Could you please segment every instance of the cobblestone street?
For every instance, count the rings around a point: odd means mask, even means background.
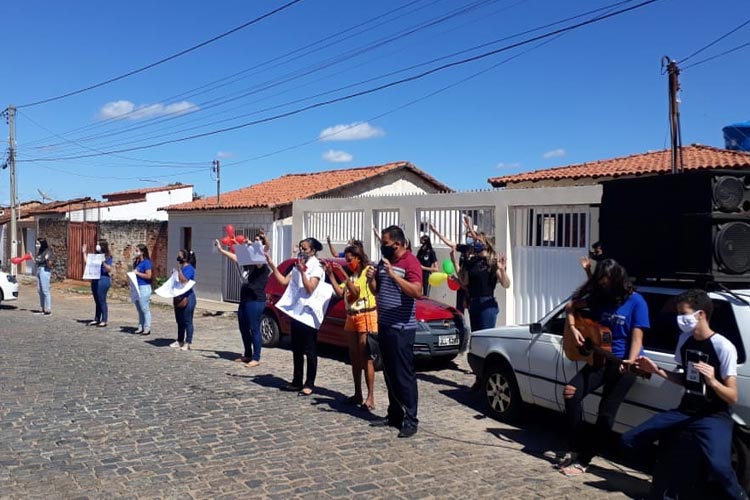
[[[473,380],[463,359],[447,368],[422,367],[419,374],[420,430],[413,439],[396,439],[397,430],[368,427],[368,420],[384,414],[386,398],[381,372],[376,377],[376,409],[373,415],[343,402],[353,391],[345,351],[329,348],[322,349],[316,393],[308,399],[278,390],[291,376],[291,353],[285,348],[264,349],[261,367],[251,369],[233,361],[241,346],[235,314],[211,315],[197,309],[193,351],[183,352],[167,347],[177,335],[172,309],[153,305],[152,336],[133,335],[137,314],[132,304],[110,298],[110,319],[108,328],[86,327],[95,310],[91,296],[54,287],[52,316],[32,315],[39,303],[35,288],[29,283],[22,285],[19,300],[0,305],[0,498],[350,498],[635,498],[647,492],[647,477],[607,459],[597,458],[588,473],[578,478],[564,478],[552,468],[553,453],[564,447],[563,418],[535,410],[520,429],[484,417],[480,395],[469,390]]]

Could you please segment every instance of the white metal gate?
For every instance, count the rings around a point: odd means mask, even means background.
[[[510,227],[513,288],[514,292],[514,323],[521,324],[537,321],[557,304],[564,300],[585,281],[586,276],[579,262],[580,257],[586,255],[592,242],[592,231],[598,223],[598,208],[585,205],[568,205],[563,206],[515,207],[511,209]]]
[[[373,229],[379,236],[382,230],[394,225],[402,227],[404,226],[400,222],[400,211],[397,209],[384,209],[380,210],[373,210],[373,223],[372,221]],[[373,261],[377,261],[381,258],[380,251],[380,243],[378,238],[372,238],[372,243],[370,252],[370,256]]]
[[[364,215],[362,210],[338,210],[336,211],[314,212],[305,212],[304,217],[304,233],[305,237],[313,237],[324,243],[329,236],[333,245],[342,250],[350,239],[362,240],[364,232]]]

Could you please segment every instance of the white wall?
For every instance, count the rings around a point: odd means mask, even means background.
[[[91,208],[71,211],[68,219],[74,222],[113,221],[146,220],[155,220],[164,221],[168,220],[168,212],[158,209],[173,205],[192,201],[193,193],[193,187],[176,187],[170,190],[147,193],[145,201],[119,205],[98,207],[95,203],[90,204]]]
[[[188,227],[192,228],[192,248],[197,257],[196,290],[198,297],[218,301],[223,300],[223,274],[226,268],[225,258],[214,249],[214,239],[220,239],[225,235],[224,228],[227,224],[232,224],[235,228],[250,227],[263,227],[269,236],[272,234],[273,215],[270,210],[229,210],[201,211],[187,211],[169,211],[168,238],[169,255],[168,262],[176,260],[177,251],[185,244],[182,240],[183,228]]]
[[[293,204],[293,241],[297,241],[307,236],[304,232],[305,212],[312,212],[338,210],[363,210],[365,221],[373,221],[373,212],[387,208],[399,209],[399,222],[404,228],[406,236],[413,241],[418,241],[419,229],[417,214],[420,209],[437,209],[487,207],[494,207],[496,248],[499,253],[503,253],[509,258],[508,265],[509,274],[513,276],[513,265],[509,224],[509,208],[519,206],[587,205],[600,203],[602,190],[601,185],[576,187],[498,190],[458,193],[368,197],[337,199],[299,200]],[[515,320],[513,279],[509,290],[497,286],[496,295],[500,308],[499,324],[512,324]],[[449,304],[455,304],[455,294],[444,285],[433,289],[430,297]],[[443,245],[437,244],[435,248],[439,262],[448,257],[448,249]],[[364,248],[374,248],[372,231],[364,231]],[[578,266],[577,259],[572,265]]]

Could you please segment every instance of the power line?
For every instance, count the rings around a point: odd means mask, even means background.
[[[73,91],[52,97],[17,106],[17,108],[23,108],[35,106],[59,100],[86,92],[109,84],[148,70],[201,48],[255,24],[302,1],[303,0],[292,0],[287,3],[277,8],[203,42],[149,64],[101,82]]]
[[[729,31],[705,45],[679,61],[677,61],[677,64],[680,65],[685,62],[721,41],[737,31],[750,24],[750,18],[738,26]]]
[[[475,0],[470,4],[429,19],[418,24],[377,40],[373,43],[358,47],[323,61],[252,86],[243,90],[198,103],[195,111],[187,113],[175,113],[165,116],[152,118],[144,122],[117,130],[83,137],[78,140],[91,140],[114,136],[167,122],[222,106],[323,70],[351,59],[382,46],[399,40],[430,27],[444,22],[487,4],[496,2],[499,0]],[[52,144],[56,146],[60,144]]]
[[[232,131],[293,116],[310,110],[319,108],[371,94],[390,88],[418,80],[435,73],[451,68],[478,61],[512,49],[572,31],[576,29],[650,5],[662,0],[646,0],[633,6],[624,8],[601,16],[508,45],[470,57],[441,65],[418,74],[371,88],[329,100],[316,103],[283,113],[233,126],[180,138],[168,140],[146,145],[110,151],[108,153],[120,153],[157,147],[169,144],[182,142]],[[99,156],[99,154],[90,154],[55,158],[47,158],[46,161],[75,159]],[[30,162],[37,160],[24,160]]]
[[[750,42],[745,43],[715,55],[698,61],[682,68],[682,72],[688,69],[708,62],[724,56],[742,49],[746,47],[750,46]]]

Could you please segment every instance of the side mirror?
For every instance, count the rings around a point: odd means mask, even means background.
[[[543,332],[543,328],[541,323],[533,323],[529,325],[529,329],[531,334],[540,334]]]

